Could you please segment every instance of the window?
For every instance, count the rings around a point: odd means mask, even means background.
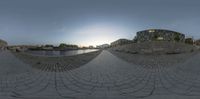
[[[155,30],[149,30],[149,33],[155,32]]]
[[[158,37],[157,40],[164,40],[164,38],[162,37]]]

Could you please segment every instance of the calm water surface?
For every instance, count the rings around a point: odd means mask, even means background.
[[[82,50],[77,50],[63,51],[27,51],[26,53],[39,56],[71,56],[81,54],[87,53],[91,52],[98,51],[98,49],[86,49]]]

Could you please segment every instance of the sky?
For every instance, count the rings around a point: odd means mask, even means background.
[[[133,39],[137,31],[155,28],[172,30],[186,34],[186,36],[190,37],[194,37],[196,39],[200,38],[200,0],[0,0],[0,39],[6,40],[10,45],[31,44],[37,45],[46,44],[50,44],[57,45],[61,43],[76,44],[80,46],[99,45],[99,44],[110,43],[120,38]]]

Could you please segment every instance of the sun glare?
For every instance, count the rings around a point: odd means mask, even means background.
[[[82,45],[87,45],[85,46],[93,45],[93,46],[102,44],[109,43],[115,40],[117,37],[122,36],[123,31],[124,33],[123,29],[112,26],[103,25],[105,26],[99,25],[91,25],[93,26],[89,26],[81,28],[74,32],[75,34],[80,36],[82,40],[80,43]]]

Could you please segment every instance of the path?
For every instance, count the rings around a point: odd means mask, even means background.
[[[94,59],[88,63],[81,67],[70,71],[62,72],[44,72],[33,69],[29,66],[23,63],[17,59],[11,54],[7,52],[0,53],[0,69],[2,74],[0,78],[0,97],[11,99],[20,98],[33,99],[37,98],[46,99],[52,98],[53,99],[64,98],[69,99],[73,98],[78,99],[100,99],[104,98],[111,99],[138,99],[142,98],[147,99],[156,99],[154,98],[163,99],[173,99],[171,98],[178,99],[191,98],[193,99],[200,98],[200,81],[199,72],[200,56],[199,54],[190,59],[184,63],[179,64],[171,68],[162,68],[162,66],[158,66],[151,69],[143,67],[128,63],[117,57],[107,51],[102,51],[102,53]],[[8,74],[6,73],[13,70],[13,73]]]

